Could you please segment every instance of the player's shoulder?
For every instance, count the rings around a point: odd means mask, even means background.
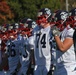
[[[73,34],[74,33],[74,29],[70,27],[67,28],[67,33],[69,34]]]
[[[48,25],[47,27],[43,29],[46,31],[50,31],[51,29],[50,25],[49,27]]]
[[[67,34],[74,33],[74,29],[69,26],[68,26],[61,32],[69,33]]]
[[[40,26],[36,26],[33,30],[33,32],[38,32],[36,31],[40,30]]]
[[[71,37],[72,38],[74,33],[74,29],[70,27],[66,28],[63,32],[65,33],[62,34],[66,33],[64,34],[68,37]]]

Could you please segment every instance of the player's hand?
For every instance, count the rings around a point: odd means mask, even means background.
[[[60,31],[59,30],[56,26],[52,26],[51,29],[54,36],[59,36],[60,35]]]

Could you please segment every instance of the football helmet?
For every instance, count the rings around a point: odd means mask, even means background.
[[[39,26],[40,24],[43,23],[51,22],[52,15],[52,11],[48,8],[43,8],[40,10],[39,11],[37,15],[37,21],[36,21]],[[44,18],[46,19],[43,19]]]
[[[26,28],[27,27],[27,23],[26,25],[27,20],[32,20],[29,18],[24,18],[20,20],[20,28],[23,28],[21,27]]]
[[[25,24],[28,18],[24,18],[19,21],[19,22],[24,24],[24,22]]]
[[[69,11],[69,22],[71,26],[71,27],[75,28],[76,26],[76,8],[73,8],[73,9]]]
[[[24,24],[24,28],[33,28],[37,25],[36,22],[29,18],[25,18],[21,20],[20,24]]]
[[[37,26],[36,22],[29,18],[25,18],[21,20],[20,24],[23,24],[24,25],[24,29],[22,29],[22,33],[27,35],[30,36],[32,29],[36,27],[34,26]]]
[[[74,16],[72,17],[76,16],[76,8],[73,9],[69,11],[69,16]],[[76,19],[76,18],[75,17],[75,19]]]
[[[13,30],[13,25],[11,23],[8,28],[8,30]]]
[[[25,24],[27,29],[28,27],[29,31],[27,33],[28,36],[31,36],[32,30],[37,26],[36,22],[31,19],[27,19],[26,23]]]
[[[6,32],[7,30],[3,25],[1,30],[3,31],[1,32]]]
[[[5,32],[8,30],[9,26],[9,24],[3,24],[1,28],[2,31]]]
[[[32,29],[36,27],[37,26],[36,22],[30,19],[27,19],[26,26],[27,24],[27,28],[32,28]]]
[[[13,28],[14,29],[18,29],[19,28],[19,24],[18,23],[14,23],[12,24]]]
[[[68,17],[69,17],[69,16],[68,12],[63,10],[60,10],[56,12],[54,16],[54,20],[55,24],[59,29],[61,31],[67,26],[66,22]]]

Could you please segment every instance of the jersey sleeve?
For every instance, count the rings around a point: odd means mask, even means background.
[[[28,41],[30,48],[30,49],[34,49],[34,37],[32,36],[30,37],[29,37]]]
[[[67,37],[69,38],[73,38],[74,30],[72,28],[68,30],[67,33]]]

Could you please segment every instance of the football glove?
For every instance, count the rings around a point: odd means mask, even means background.
[[[59,36],[60,34],[60,33],[59,29],[55,26],[54,26],[52,27],[51,28],[52,34],[55,36]]]

